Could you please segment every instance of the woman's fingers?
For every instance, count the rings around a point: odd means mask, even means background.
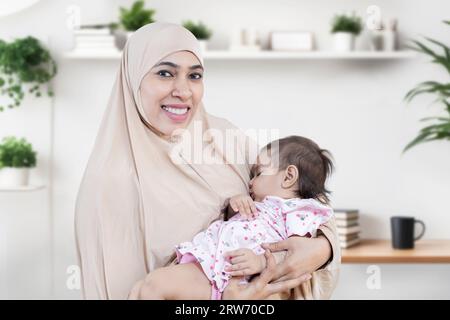
[[[311,274],[305,274],[301,276],[290,280],[287,280],[274,283],[270,283],[268,284],[266,289],[269,295],[282,292],[287,291],[298,286],[302,283],[312,278]]]
[[[276,280],[271,283],[283,282],[281,281],[291,280],[299,277],[303,275],[297,271],[293,271],[295,272],[288,272],[277,278],[276,276],[275,278]],[[280,273],[281,275],[281,272]]]
[[[266,262],[266,267],[256,281],[256,284],[259,290],[263,289],[268,283],[272,280],[276,270],[276,264],[274,256],[273,256],[269,250],[266,250],[264,254],[265,254]]]

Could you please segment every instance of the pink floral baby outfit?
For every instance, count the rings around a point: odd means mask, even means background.
[[[211,283],[213,290],[212,298],[219,298],[228,283],[231,276],[225,271],[225,267],[231,264],[223,255],[225,252],[242,248],[252,249],[257,255],[264,254],[264,250],[261,246],[262,243],[270,243],[284,240],[293,235],[315,237],[318,228],[329,220],[333,213],[332,209],[313,199],[302,199],[298,198],[286,199],[274,196],[266,196],[262,202],[254,202],[258,213],[253,219],[246,219],[238,213],[227,221],[218,220],[213,223],[204,231],[197,234],[191,242],[184,242],[176,246],[177,259],[181,263],[198,262]]]

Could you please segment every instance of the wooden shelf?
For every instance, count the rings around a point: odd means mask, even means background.
[[[0,187],[0,192],[27,192],[36,191],[42,189],[46,188],[45,187],[44,185],[30,185],[32,186],[14,187]]]
[[[342,263],[450,263],[450,240],[420,240],[415,243],[415,248],[403,250],[393,249],[391,244],[391,240],[368,239],[366,240],[361,240],[361,243],[353,247],[346,249],[342,249]]]
[[[395,51],[391,52],[363,51],[355,51],[344,53],[328,51],[294,52],[262,51],[253,51],[245,52],[224,50],[222,51],[206,51],[203,56],[205,60],[286,60],[314,59],[325,60],[341,59],[352,60],[380,60],[403,59],[409,59],[418,56],[414,51]],[[113,60],[121,58],[121,51],[102,52],[74,51],[66,53],[65,58],[70,59]]]

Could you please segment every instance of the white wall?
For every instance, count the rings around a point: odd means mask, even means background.
[[[295,134],[311,137],[335,155],[336,171],[330,182],[335,207],[352,207],[360,209],[364,237],[389,238],[389,216],[399,214],[412,215],[424,220],[427,225],[426,238],[450,238],[450,205],[445,200],[450,193],[449,144],[445,142],[434,142],[415,148],[401,156],[401,150],[415,135],[422,126],[417,119],[436,114],[440,106],[429,106],[432,98],[420,98],[408,107],[402,100],[406,92],[420,81],[434,79],[447,81],[449,76],[423,59],[393,61],[244,61],[207,61],[205,105],[211,113],[225,117],[243,128],[279,128],[282,135]],[[76,263],[73,235],[73,208],[77,190],[117,69],[118,61],[73,61],[61,57],[71,44],[70,31],[65,28],[67,6],[75,4],[81,7],[83,23],[101,23],[117,19],[117,5],[129,4],[133,1],[43,0],[31,9],[0,20],[0,38],[30,34],[43,38],[48,37],[59,66],[59,73],[55,81],[55,121],[53,219],[54,231],[54,298],[79,298],[79,292],[66,289],[66,267]],[[268,30],[298,29],[314,31],[320,49],[330,49],[329,22],[334,13],[353,9],[363,15],[368,5],[378,4],[386,17],[398,17],[402,38],[416,37],[421,33],[447,42],[450,28],[442,23],[450,9],[450,3],[444,0],[420,1],[339,1],[327,0],[305,1],[297,0],[239,1],[199,0],[186,2],[181,0],[152,0],[147,3],[157,10],[156,19],[179,23],[187,18],[201,19],[213,28],[212,49],[225,49],[228,44],[228,37],[233,27],[251,25],[262,31],[264,44]],[[366,265],[345,265],[334,298],[450,298],[450,269],[448,265],[381,265],[382,287],[379,291],[366,288]],[[29,135],[40,141],[47,136],[46,130],[40,131],[37,125]],[[357,47],[365,47],[362,37]],[[49,146],[42,146],[42,157]],[[44,175],[42,167],[36,171]],[[0,126],[0,134],[6,133]],[[14,197],[8,201],[20,201]]]

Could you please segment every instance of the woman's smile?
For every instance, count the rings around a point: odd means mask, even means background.
[[[181,123],[185,121],[189,116],[189,115],[191,108],[189,105],[185,104],[166,104],[161,106],[161,108],[168,118],[177,123]]]

